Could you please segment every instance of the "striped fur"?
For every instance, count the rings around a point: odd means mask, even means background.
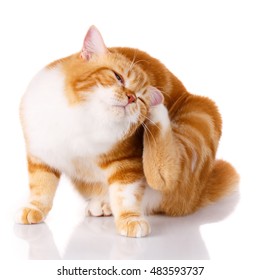
[[[144,214],[164,213],[172,216],[188,214],[228,193],[238,181],[238,175],[229,163],[215,159],[218,144],[221,134],[221,118],[216,106],[210,99],[190,94],[176,77],[162,64],[158,60],[139,50],[127,48],[106,48],[100,33],[95,27],[91,27],[86,36],[81,52],[51,63],[33,79],[21,102],[21,118],[28,155],[28,168],[31,197],[29,203],[18,212],[17,221],[25,224],[38,223],[44,220],[52,206],[53,199],[59,180],[60,174],[64,173],[69,177],[76,188],[88,201],[86,215],[103,216],[114,214],[117,230],[121,235],[136,237],[146,236],[151,230]]]

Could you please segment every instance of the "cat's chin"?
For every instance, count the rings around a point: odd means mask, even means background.
[[[112,114],[116,119],[117,120],[122,120],[126,118],[127,116],[126,108],[125,106],[121,106],[115,105],[116,106],[112,106],[110,109],[110,111]]]

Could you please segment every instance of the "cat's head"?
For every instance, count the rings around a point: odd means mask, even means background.
[[[134,56],[131,61],[123,55],[117,52],[116,49],[108,49],[104,43],[103,39],[99,31],[93,25],[88,31],[84,41],[82,49],[80,53],[75,55],[74,62],[68,65],[74,69],[71,72],[68,82],[70,86],[70,97],[73,104],[74,101],[84,103],[93,109],[93,114],[101,116],[111,123],[121,124],[126,133],[133,131],[149,117],[149,109],[163,102],[163,97],[160,91],[156,88],[151,86],[147,75],[138,64]]]

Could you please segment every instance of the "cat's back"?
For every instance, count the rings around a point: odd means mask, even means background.
[[[36,108],[39,110],[43,106],[47,104],[42,101],[50,99],[54,101],[54,99],[59,98],[59,101],[63,101],[64,75],[59,65],[53,68],[46,66],[37,73],[33,78],[29,84],[25,92],[21,101],[21,110],[26,106],[28,108]],[[54,96],[53,92],[57,93]],[[53,102],[47,105],[50,106]]]

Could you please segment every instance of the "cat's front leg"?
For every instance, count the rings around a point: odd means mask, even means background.
[[[39,160],[29,156],[28,159],[28,168],[29,178],[30,196],[29,203],[20,209],[19,210],[16,216],[16,222],[24,224],[33,224],[42,222],[45,218],[52,207],[53,200],[60,177],[60,173],[54,169]]]
[[[147,236],[150,232],[150,226],[148,222],[144,217],[142,212],[142,200],[145,188],[145,180],[138,180],[131,183],[120,182],[120,180],[113,182],[110,186],[110,199],[112,211],[114,216],[117,230],[121,235],[129,237],[140,237]]]

